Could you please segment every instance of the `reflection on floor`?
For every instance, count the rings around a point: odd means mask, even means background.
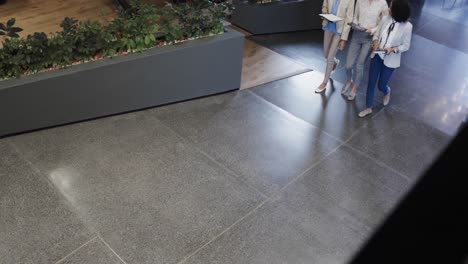
[[[114,0],[62,0],[49,0],[45,1],[35,0],[9,0],[7,3],[0,6],[0,21],[4,22],[10,18],[16,18],[17,22],[16,25],[24,29],[19,35],[26,36],[35,32],[53,33],[60,30],[60,24],[65,17],[71,17],[82,20],[87,20],[87,19],[104,21],[106,19],[112,19],[116,14],[115,10],[117,6]]]
[[[296,33],[251,38],[299,62],[318,70],[258,86],[254,88],[138,112],[0,139],[0,264],[21,263],[118,263],[122,264],[185,263],[233,263],[346,263],[449,141],[467,110],[467,54],[430,34],[421,26],[413,38],[413,47],[392,81],[394,92],[390,106],[384,108],[378,101],[372,117],[361,119],[355,113],[364,106],[362,90],[355,102],[347,102],[339,93],[345,75],[342,69],[334,75],[335,80],[323,95],[314,94],[313,88],[321,82],[323,63],[320,46],[321,32]],[[449,20],[441,26],[447,29],[457,26],[459,35],[467,30]]]
[[[458,127],[468,114],[468,51],[468,26],[465,18],[454,21],[460,13],[467,10],[468,4],[449,10],[444,9],[437,13],[437,7],[441,8],[441,0],[425,0],[426,6],[420,14],[411,19],[415,26],[411,50],[404,54],[401,68],[396,71],[390,83],[393,90],[391,107],[404,111],[410,115],[450,135],[454,135]],[[301,62],[314,70],[323,71],[325,65],[322,56],[322,32],[317,31],[285,34],[265,36],[254,36],[250,39],[277,52]],[[343,82],[347,79],[342,62],[333,77],[334,81]],[[366,89],[367,75],[359,91],[363,97]],[[337,57],[344,63],[346,51],[338,53]],[[441,12],[446,15],[442,17]]]

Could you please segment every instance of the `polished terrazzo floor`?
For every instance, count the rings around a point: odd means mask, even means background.
[[[428,1],[416,19],[412,50],[405,55],[404,65],[391,80],[394,94],[390,107],[383,108],[379,102],[371,118],[359,119],[356,113],[364,106],[363,88],[354,103],[348,102],[339,94],[345,74],[342,68],[334,75],[335,80],[323,96],[315,94],[313,89],[321,82],[323,63],[320,46],[321,31],[255,37],[251,39],[316,70],[246,90],[158,108],[0,139],[0,263],[67,263],[71,264],[144,263],[346,263],[456,133],[458,126],[468,113],[468,60],[467,45],[453,44],[451,37],[458,33],[460,42],[468,37],[468,25],[457,16],[467,10],[461,7],[439,11],[436,1]]]

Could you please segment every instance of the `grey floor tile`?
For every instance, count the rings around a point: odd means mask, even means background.
[[[24,264],[47,264],[56,262],[92,238],[93,234],[69,208],[68,204],[43,176],[37,174],[25,161],[20,158],[5,140],[0,140],[0,264],[7,264],[19,263]]]
[[[468,24],[465,16],[461,21],[461,22],[450,20],[444,17],[436,17],[432,22],[425,25],[420,28],[417,32],[417,34],[448,47],[455,49],[468,54],[468,48],[466,44],[468,41]],[[467,15],[465,10],[465,13],[461,12],[458,14],[461,16]]]
[[[372,228],[376,228],[380,224],[409,189],[413,184],[407,179],[387,168],[380,165],[356,151],[348,147],[343,146],[307,173],[301,183],[308,187],[310,191],[316,193],[338,205],[352,215],[359,219]]]
[[[304,171],[314,163],[323,157],[338,145],[337,141],[319,131],[320,130],[309,125],[284,112],[280,111],[274,106],[247,91],[243,91],[174,105],[167,107],[156,109],[154,115],[158,116],[162,121],[180,134],[196,143],[200,148],[233,171],[256,188],[267,195],[272,194]]]
[[[411,82],[407,84],[409,86],[417,84],[419,76],[421,76],[432,81],[434,84],[428,87],[424,90],[420,90],[421,93],[426,94],[430,92],[438,94],[445,93],[450,93],[461,85],[466,77],[468,77],[468,72],[465,70],[468,65],[468,54],[459,51],[445,46],[424,37],[417,35],[413,35],[410,50],[402,54],[402,67],[407,67],[398,69],[394,74],[401,75],[410,69],[413,71],[408,74],[418,74]]]
[[[257,87],[251,90],[267,100],[324,131],[344,141],[348,139],[354,132],[368,122],[369,119],[363,119],[358,117],[358,112],[365,108],[365,93],[361,90],[357,96],[355,101],[347,101],[345,96],[341,95],[342,84],[335,82],[333,90],[331,85],[324,94],[315,94],[313,87],[321,82],[322,74],[315,72],[310,72],[279,81]],[[376,101],[374,111],[377,112],[382,108],[382,104]]]
[[[305,264],[316,263],[346,263],[367,238],[370,230],[367,226],[330,201],[312,191],[316,188],[309,180],[302,178],[287,187],[280,196],[268,202],[254,214],[250,216],[188,259],[186,263],[197,264],[221,263],[225,264],[236,263],[267,264],[301,263]]]
[[[423,13],[427,13],[442,18],[449,20],[453,22],[461,23],[468,26],[468,22],[466,18],[466,13],[468,10],[468,5],[466,1],[456,0],[418,0],[423,2],[423,7],[422,9]]]
[[[97,237],[91,241],[87,244],[80,248],[75,252],[56,264],[124,264],[101,240],[101,239]]]
[[[449,136],[415,119],[400,111],[388,108],[386,108],[376,116],[350,140],[349,145],[363,152],[377,160],[389,166],[395,170],[412,179],[418,178],[447,145],[449,141]]]
[[[438,92],[434,89],[427,91],[429,87],[433,86],[433,81],[427,77],[423,77],[417,73],[410,75],[411,69],[402,74],[398,75],[391,81],[392,93],[392,97],[390,106],[400,110],[432,127],[436,128],[452,136],[456,134],[461,123],[468,116],[468,85],[468,77],[464,83],[462,79],[458,86],[447,86],[446,92]],[[407,87],[408,80],[419,79],[412,85]]]
[[[325,61],[323,53],[323,31],[319,30],[311,31],[269,35],[254,36],[248,37],[252,40],[281,54],[291,58],[314,70],[318,70],[325,66]]]
[[[188,254],[192,252],[254,208],[263,198],[254,190],[248,187],[203,155],[193,149],[193,147],[151,116],[138,112],[39,132],[16,137],[10,139],[24,155],[44,172],[69,201],[84,220],[91,226],[98,230],[106,242],[128,263],[175,263]]]
[[[455,134],[462,120],[464,120],[468,112],[468,73],[466,69],[468,66],[468,55],[458,51],[451,49],[419,36],[413,36],[413,40],[412,49],[404,55],[402,67],[398,69],[390,82],[392,89],[392,98],[391,105],[426,123],[431,126],[439,129],[451,135]],[[441,61],[447,62],[442,67]],[[426,54],[435,54],[431,56],[426,56]],[[445,58],[450,58],[448,62]]]

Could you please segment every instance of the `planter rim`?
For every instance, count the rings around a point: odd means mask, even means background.
[[[179,43],[171,44],[164,46],[151,48],[140,53],[132,53],[110,57],[70,66],[60,69],[37,73],[31,75],[0,81],[0,90],[7,89],[39,81],[71,74],[78,72],[91,70],[109,65],[118,64],[137,59],[139,59],[160,54],[175,52],[181,49],[206,45],[215,42],[227,40],[243,36],[242,34],[230,28],[225,27],[224,32],[220,34],[186,41]]]

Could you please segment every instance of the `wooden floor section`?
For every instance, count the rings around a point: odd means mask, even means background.
[[[301,65],[292,60],[269,49],[259,45],[252,41],[246,39],[244,46],[244,53],[242,75],[241,89],[245,89],[282,79],[306,72],[311,71],[311,69]]]
[[[111,19],[116,16],[117,3],[113,0],[36,0],[8,0],[7,3],[0,6],[0,21],[5,22],[10,18],[16,18],[18,26],[24,29],[20,36],[24,36],[36,32],[52,33],[60,30],[60,22],[67,16],[82,20],[90,19],[104,21],[107,19]]]
[[[311,71],[312,70],[297,63],[291,59],[265,47],[259,45],[252,41],[245,39],[243,59],[242,79],[241,84],[241,90],[250,88],[282,79],[286,78],[306,72]],[[251,36],[251,33],[244,30],[226,21],[225,25],[241,33],[246,37]]]

